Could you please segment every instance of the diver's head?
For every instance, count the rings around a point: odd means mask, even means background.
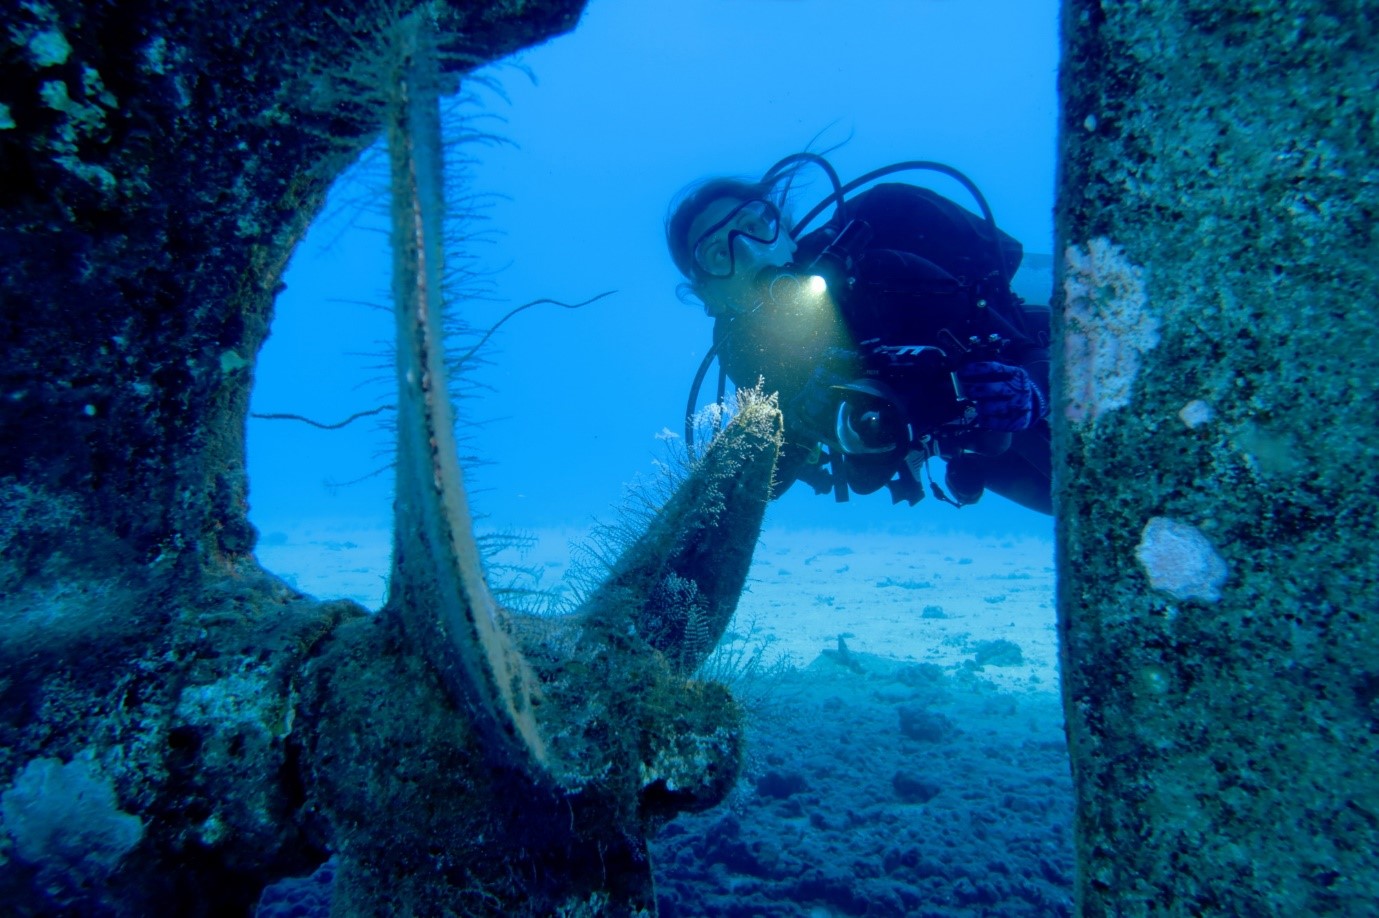
[[[735,179],[714,179],[697,185],[674,207],[666,225],[667,241],[673,260],[711,316],[732,315],[749,309],[756,299],[754,286],[759,273],[767,267],[783,267],[790,264],[797,248],[777,205],[771,200],[772,186]]]

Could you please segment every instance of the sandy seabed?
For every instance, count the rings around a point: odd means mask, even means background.
[[[956,533],[908,535],[767,526],[755,553],[749,585],[722,647],[722,663],[750,712],[747,770],[728,802],[710,812],[682,817],[663,829],[653,845],[661,913],[665,916],[992,915],[1039,916],[1072,914],[1072,794],[1058,693],[1052,542],[1043,538]],[[305,592],[324,598],[344,597],[376,609],[384,597],[391,533],[339,519],[264,528],[258,555],[263,564]],[[506,559],[538,574],[539,586],[556,589],[585,533],[574,528],[530,532],[526,550]]]
[[[795,667],[805,667],[826,650],[836,650],[840,635],[851,651],[948,667],[970,664],[979,643],[1003,640],[1018,643],[1024,662],[983,668],[982,679],[1014,692],[1057,692],[1052,545],[1049,540],[1027,536],[978,536],[957,532],[903,536],[842,530],[767,528],[757,546],[749,581],[729,635],[752,641],[769,639],[771,658],[786,656]],[[348,598],[375,610],[385,598],[391,531],[346,520],[309,521],[263,531],[257,554],[262,564],[299,589],[320,598]],[[499,555],[505,562],[542,573],[539,586],[558,589],[578,544],[590,538],[584,529],[562,528],[525,532],[526,548]]]

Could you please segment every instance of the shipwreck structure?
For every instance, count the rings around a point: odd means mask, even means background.
[[[1064,4],[1056,234],[1065,257],[1055,328],[1062,380],[1055,410],[1058,589],[1064,695],[1077,800],[1078,902],[1083,915],[1347,915],[1372,911],[1379,895],[1379,567],[1373,550],[1379,479],[1379,363],[1371,308],[1379,282],[1376,248],[1379,43],[1372,4],[1215,2],[1115,3],[1068,0]]]
[[[769,397],[751,397],[576,611],[558,618],[527,618],[499,606],[484,580],[457,459],[446,338],[445,180],[437,101],[467,69],[572,26],[579,5],[558,3],[201,8],[188,2],[132,10],[75,3],[27,4],[8,26],[0,148],[6,174],[0,242],[6,254],[0,469],[0,893],[10,915],[246,914],[267,882],[307,871],[336,851],[334,914],[640,914],[656,909],[646,838],[676,812],[710,807],[730,790],[741,764],[741,715],[725,689],[688,678],[727,626],[749,568],[780,444],[780,416]],[[389,601],[377,616],[347,602],[319,603],[259,569],[245,512],[244,424],[252,373],[284,264],[336,174],[382,132],[389,145],[397,326],[398,436],[394,564]]]
[[[50,0],[15,7],[0,52],[0,629],[0,896],[10,914],[246,913],[262,886],[340,853],[338,913],[632,914],[654,910],[645,837],[666,817],[720,800],[738,771],[740,716],[725,691],[686,676],[732,612],[759,526],[780,437],[770,400],[751,400],[576,615],[551,624],[501,610],[483,582],[452,447],[438,296],[434,97],[474,66],[574,26],[576,0],[495,3],[95,4]],[[1379,47],[1372,4],[1179,0],[1150,4],[1065,0],[1057,228],[1064,259],[1056,301],[1059,612],[1070,751],[1078,798],[1079,908],[1083,914],[1358,914],[1379,901],[1379,630],[1373,537],[1379,488],[1379,349],[1373,346]],[[385,130],[392,155],[399,339],[399,520],[393,596],[381,615],[300,595],[257,568],[245,512],[244,421],[253,369],[285,262],[339,171]]]

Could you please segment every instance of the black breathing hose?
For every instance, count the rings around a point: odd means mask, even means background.
[[[713,342],[695,374],[691,388],[686,409],[685,422],[685,439],[687,446],[687,452],[692,453],[694,442],[694,435],[693,431],[697,400],[700,387],[712,363],[716,357],[721,344],[724,339],[720,338]],[[718,401],[722,400],[725,386],[724,373],[720,367],[718,390]]]
[[[831,164],[821,155],[809,152],[800,152],[785,157],[772,165],[762,177],[760,184],[765,185],[773,184],[783,175],[787,174],[786,167],[798,162],[807,162],[818,166],[827,175],[833,191],[824,201],[839,200],[839,207],[833,219],[842,226],[841,214],[845,203],[843,196],[845,192],[838,174]],[[792,239],[798,237],[798,227],[791,230]],[[789,183],[787,181],[786,192],[788,193]],[[821,209],[816,207],[814,214]]]
[[[1002,278],[1006,279],[1006,266],[1004,252],[1000,243],[1000,234],[988,203],[975,184],[959,170],[945,164],[932,161],[904,161],[873,170],[841,186],[835,186],[834,192],[820,202],[797,223],[793,233],[797,233],[810,223],[835,200],[843,203],[846,195],[862,186],[885,176],[903,171],[917,170],[934,171],[948,176],[959,182],[974,198],[991,232],[996,262],[1000,269]]]

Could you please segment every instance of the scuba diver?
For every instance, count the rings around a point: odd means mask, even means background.
[[[922,475],[937,499],[959,506],[976,502],[986,489],[1040,512],[1052,513],[1050,475],[1048,308],[1026,305],[1009,287],[1024,253],[1020,242],[998,229],[988,206],[972,182],[951,167],[931,162],[900,162],[843,185],[826,159],[802,152],[781,160],[758,181],[718,177],[697,183],[679,194],[666,221],[667,242],[674,262],[688,282],[680,289],[698,299],[714,321],[713,345],[696,375],[686,415],[693,416],[702,379],[716,356],[720,367],[718,397],[722,401],[725,375],[739,388],[764,380],[766,392],[779,392],[786,434],[774,498],[799,479],[840,500],[888,487],[894,502],[915,503],[923,497]],[[883,176],[907,169],[938,170],[963,184],[981,207],[981,217],[927,188],[892,182],[851,193]],[[811,163],[825,171],[833,191],[796,225],[784,213],[786,197],[800,170]],[[928,476],[928,459],[944,459],[946,492]],[[804,235],[802,230],[832,205],[829,222]],[[693,446],[692,423],[687,420],[686,439]]]

